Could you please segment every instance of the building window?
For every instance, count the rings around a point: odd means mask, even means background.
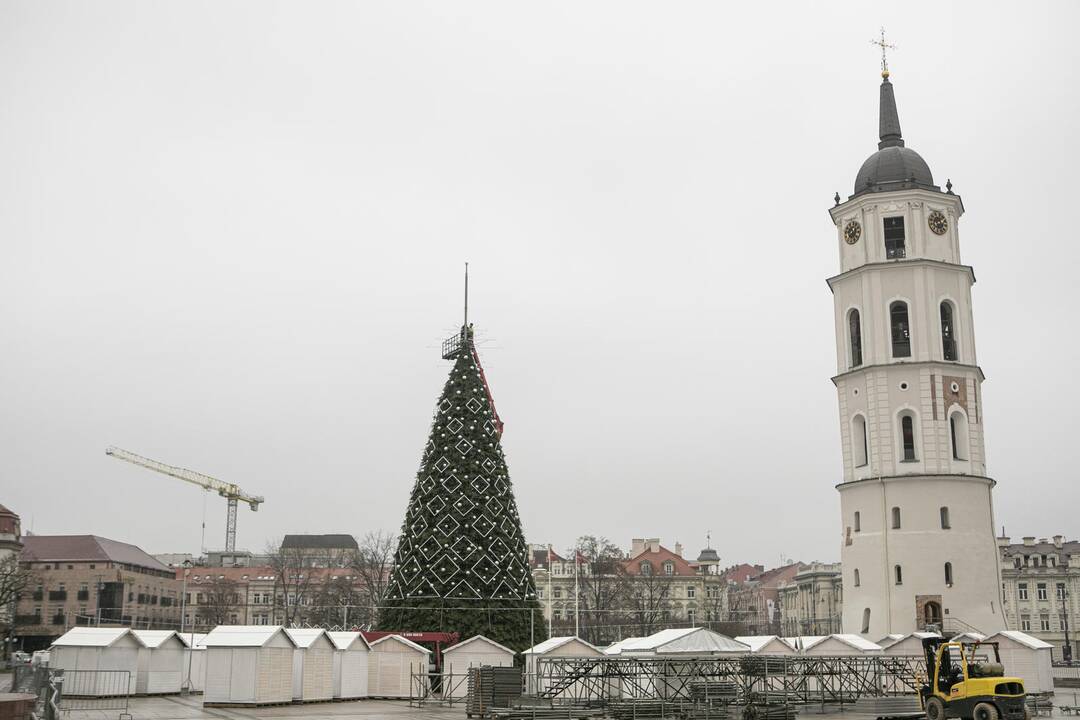
[[[958,358],[953,306],[949,301],[943,301],[940,306],[941,333],[942,337],[943,355],[944,360],[949,361],[956,361]]]
[[[670,561],[664,563],[664,575],[674,575],[674,563]]]
[[[862,624],[862,628],[861,632],[865,634],[870,632],[870,622],[871,612],[870,608],[864,608],[863,615]]]
[[[1021,630],[1026,632],[1031,630],[1031,621],[1029,615],[1021,615],[1021,619],[1020,622],[1021,626]]]
[[[691,625],[695,624],[696,618],[696,611],[693,609],[687,609],[687,620]]]
[[[643,576],[652,576],[652,564],[648,561],[642,561],[639,566],[640,570],[640,574]]]
[[[562,595],[561,589],[560,588],[557,588],[553,589],[553,598],[556,599],[561,599]]]
[[[894,565],[894,580],[896,585],[903,585],[903,578],[902,569],[900,565]]]
[[[1037,583],[1037,600],[1044,601],[1048,599],[1047,588],[1046,583]]]
[[[1040,614],[1040,627],[1041,631],[1045,632],[1050,631],[1050,616],[1047,614]]]
[[[855,568],[853,575],[853,583],[855,587],[859,587],[861,584],[860,573],[859,569]]]
[[[1057,583],[1056,588],[1056,592],[1058,600],[1066,600],[1066,587],[1064,583]]]
[[[1028,583],[1018,583],[1018,595],[1020,600],[1029,600],[1028,587]]]
[[[865,467],[868,463],[868,449],[867,426],[865,417],[858,413],[853,420],[853,431],[852,444],[854,456],[853,457],[855,467]]]
[[[696,597],[696,588],[693,586],[688,586],[686,590],[686,596],[688,599],[692,599]]]
[[[901,529],[901,511],[899,507],[892,507],[892,529]]]
[[[854,519],[853,523],[855,532],[861,532],[861,515],[859,511],[854,511]]]
[[[953,570],[951,562],[946,562],[944,565],[944,569],[945,581],[946,585],[950,587],[953,585]]]
[[[917,461],[914,425],[914,419],[912,413],[904,413],[900,418],[902,462],[912,462]]]
[[[969,447],[968,440],[968,427],[967,420],[963,413],[959,411],[954,411],[949,418],[950,431],[953,459],[958,460],[965,461],[969,459],[968,454]]]
[[[858,309],[851,309],[848,314],[849,346],[851,367],[859,367],[862,363],[862,351],[860,315]]]
[[[906,257],[904,217],[890,217],[884,219],[884,237],[886,252],[887,259],[898,259]]]
[[[544,599],[544,588],[538,586],[537,591],[537,597],[540,601]]]
[[[940,519],[940,525],[942,529],[950,529],[951,527],[950,523],[949,510],[948,506],[944,506],[939,509]]]
[[[894,301],[890,306],[891,335],[892,345],[892,357],[898,358],[911,356],[911,347],[910,328],[907,303],[902,301]]]

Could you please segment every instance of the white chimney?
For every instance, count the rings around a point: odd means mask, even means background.
[[[678,540],[675,544],[675,549],[674,551],[677,556],[683,557],[683,546]]]

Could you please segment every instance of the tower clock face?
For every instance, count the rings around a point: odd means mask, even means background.
[[[948,228],[948,222],[944,214],[939,211],[932,211],[928,218],[928,224],[930,228],[935,234],[940,235],[945,234]]]
[[[857,221],[853,220],[847,223],[844,229],[843,234],[846,243],[850,245],[857,243],[861,236],[861,226]]]

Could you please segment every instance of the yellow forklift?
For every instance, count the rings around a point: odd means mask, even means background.
[[[956,717],[965,720],[1030,720],[1023,680],[1017,677],[1005,677],[997,642],[963,644],[938,637],[931,637],[922,640],[926,658],[927,682],[920,690],[920,697],[926,720],[949,720]],[[993,649],[994,661],[980,660],[977,652]]]

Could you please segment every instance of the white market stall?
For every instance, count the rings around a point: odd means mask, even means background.
[[[883,654],[891,656],[913,656],[922,657],[926,654],[922,644],[924,639],[941,637],[938,633],[928,632],[914,632],[907,634],[897,634],[886,636],[877,644],[883,648]]]
[[[478,667],[486,665],[500,667],[513,666],[515,653],[510,649],[481,635],[478,635],[443,650],[443,697],[463,698],[467,696],[468,688],[467,674],[470,667]]]
[[[694,628],[678,628],[663,630],[646,637],[622,644],[620,655],[651,656],[722,656],[743,655],[750,652],[749,646],[726,636],[703,627]]]
[[[145,646],[128,628],[77,627],[70,630],[55,641],[50,649],[50,667],[65,670],[64,694],[71,696],[90,696],[99,697],[131,694],[135,692],[138,671],[139,651]]]
[[[1026,692],[1031,693],[1053,692],[1054,688],[1052,670],[1052,645],[1021,631],[1006,631],[996,633],[987,638],[985,642],[997,642],[1002,663],[1007,676],[1018,677],[1023,680]]]
[[[368,688],[370,697],[407,698],[412,695],[412,678],[414,674],[423,674],[425,683],[429,665],[430,651],[423,647],[399,635],[387,635],[369,644],[371,651],[368,657]]]
[[[187,653],[185,644],[173,630],[132,630],[133,634],[140,640],[144,647],[140,648],[138,652],[136,687],[136,694],[143,695],[166,694],[177,694],[181,691],[184,667],[184,660]]]
[[[808,637],[800,638],[802,642],[802,654],[810,656],[855,656],[867,654],[881,654],[882,649],[879,645],[856,634],[846,634],[840,633],[826,636]]]
[[[205,637],[206,661],[204,705],[239,704],[258,705],[289,702],[293,699],[292,684],[293,654],[296,646],[280,626],[218,626]]]
[[[534,695],[539,691],[546,690],[551,680],[547,678],[537,679],[538,659],[543,658],[586,657],[601,657],[604,653],[599,648],[579,638],[572,636],[553,637],[522,652],[525,659],[526,685],[526,693]],[[559,693],[556,697],[578,697],[584,694],[581,687],[571,687]]]
[[[759,636],[738,636],[734,638],[736,641],[748,646],[751,653],[755,654],[776,655],[792,655],[796,654],[795,649],[783,639],[776,635],[761,635]]]
[[[364,698],[369,695],[369,663],[370,647],[361,632],[343,631],[326,633],[335,647],[333,658],[333,698],[342,700]]]
[[[293,655],[292,674],[293,701],[308,702],[329,700],[333,698],[334,683],[333,660],[335,649],[325,630],[317,628],[305,628],[301,629],[285,629],[286,633],[296,646]]]

